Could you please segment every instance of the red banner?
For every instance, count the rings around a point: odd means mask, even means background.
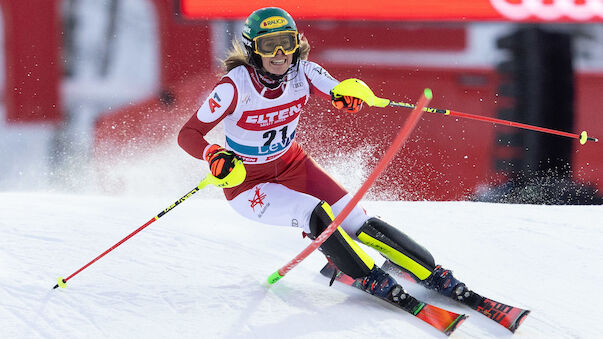
[[[278,0],[270,2],[270,6],[282,7],[297,19],[384,20],[445,21],[508,21],[531,22],[603,22],[603,0],[381,0],[377,2],[346,0],[306,0],[302,2],[298,0]],[[218,1],[196,0],[180,0],[181,13],[187,18],[208,19],[222,18],[227,19],[239,19],[247,17],[254,10],[268,6],[265,0],[226,0]]]
[[[24,1],[0,0],[0,9],[3,15],[5,41],[2,47],[5,54],[4,69],[6,73],[3,92],[6,108],[6,121],[10,123],[36,123],[40,122],[57,123],[63,120],[60,98],[59,85],[61,76],[62,62],[58,51],[60,44],[59,32],[61,28],[59,22],[58,0],[36,0]]]

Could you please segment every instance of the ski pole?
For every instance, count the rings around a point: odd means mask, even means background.
[[[482,116],[445,109],[441,109],[425,107],[424,110],[431,113],[436,113],[470,119],[475,120],[488,122],[514,127],[542,132],[571,138],[579,140],[582,145],[589,141],[598,142],[598,139],[593,137],[589,137],[586,131],[583,131],[579,134],[570,133],[537,126],[490,117]],[[396,106],[410,108],[414,108],[414,105],[402,102],[390,102],[389,106]]]
[[[134,231],[88,263],[66,278],[60,277],[57,280],[57,284],[52,288],[55,289],[59,287],[66,288],[66,282],[101,258],[135,235],[170,211],[181,203],[189,198],[194,194],[210,184],[220,187],[231,187],[239,184],[246,178],[246,172],[244,166],[235,166],[232,172],[225,179],[219,179],[209,174],[193,189],[185,195]]]
[[[417,104],[417,108],[415,108],[386,152],[367,179],[353,197],[344,208],[324,231],[307,247],[288,263],[273,273],[268,278],[268,283],[273,284],[277,282],[315,250],[325,241],[326,241],[352,210],[393,158],[412,131],[416,125],[423,111],[422,109],[427,105],[432,98],[432,93],[430,89],[425,89]]]
[[[469,119],[493,123],[530,130],[577,139],[582,145],[589,141],[598,142],[598,138],[589,137],[586,131],[583,131],[579,134],[565,132],[507,120],[482,116],[466,113],[445,109],[425,107],[423,110],[430,113],[435,113]],[[333,89],[334,94],[341,96],[346,95],[358,97],[364,101],[370,106],[385,107],[390,106],[414,109],[415,105],[408,103],[391,101],[387,99],[380,98],[375,95],[365,83],[357,79],[348,79],[343,81]]]

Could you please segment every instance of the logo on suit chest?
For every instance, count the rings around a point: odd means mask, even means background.
[[[237,121],[237,126],[247,130],[258,131],[287,124],[296,119],[299,115],[307,97],[304,96],[289,103],[273,107],[263,109],[246,111],[243,112],[241,118]]]

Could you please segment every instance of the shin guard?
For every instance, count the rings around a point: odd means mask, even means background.
[[[354,279],[364,277],[369,275],[374,265],[373,259],[364,252],[339,225],[333,233],[319,248],[337,267],[340,270]],[[323,201],[316,206],[312,213],[310,220],[310,238],[315,239],[330,225],[334,218],[329,204]]]
[[[387,258],[413,275],[418,280],[424,280],[429,277],[436,265],[430,252],[402,232],[381,220],[377,218],[371,218],[357,231],[356,235],[361,242],[379,251]]]

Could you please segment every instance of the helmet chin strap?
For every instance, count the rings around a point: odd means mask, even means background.
[[[299,67],[299,63],[297,62],[291,65],[286,72],[281,75],[274,74],[267,71],[262,67],[256,67],[259,77],[260,82],[265,86],[271,89],[277,88],[287,77],[287,76],[293,72],[297,72],[297,68]]]
[[[258,69],[259,77],[260,82],[265,86],[271,89],[273,89],[279,86],[288,73],[288,71],[281,75],[274,74],[267,71],[262,67],[262,68]]]

